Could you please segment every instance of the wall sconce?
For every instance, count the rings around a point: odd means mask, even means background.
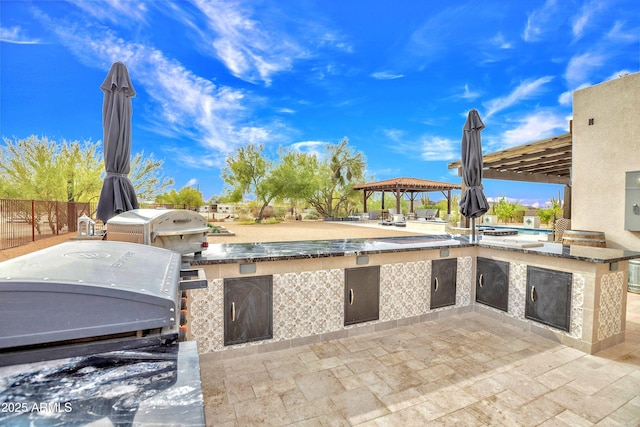
[[[588,121],[588,125],[594,125],[594,118],[589,118]]]

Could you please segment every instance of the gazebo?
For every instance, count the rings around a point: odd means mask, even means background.
[[[384,192],[392,192],[396,198],[396,209],[398,213],[401,210],[400,203],[402,197],[408,195],[410,202],[410,213],[414,212],[414,201],[420,193],[439,191],[447,198],[447,213],[451,214],[451,190],[462,190],[462,185],[412,178],[396,178],[353,186],[353,190],[363,190],[364,196],[364,212],[367,212],[367,200],[374,192],[382,192],[382,207],[384,210]]]

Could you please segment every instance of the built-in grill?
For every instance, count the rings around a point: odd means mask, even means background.
[[[184,254],[194,253],[199,254],[208,247],[207,236],[209,229],[205,218],[196,212],[185,210],[151,209],[135,209],[120,214],[108,220],[106,239],[110,241],[119,241],[143,244],[172,250]]]
[[[186,296],[186,289],[203,288],[208,285],[203,271],[181,268],[181,254],[152,246],[122,242],[77,240],[68,242],[0,263],[0,312],[4,315],[0,326],[0,366],[11,364],[88,354],[107,351],[173,344],[181,338],[181,325],[186,322],[183,300]]]

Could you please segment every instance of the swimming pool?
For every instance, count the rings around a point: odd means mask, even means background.
[[[475,227],[479,230],[494,229],[500,230],[501,229],[508,229],[517,230],[519,235],[548,235],[554,232],[549,229],[543,229],[525,228],[509,226],[491,226],[479,225]]]

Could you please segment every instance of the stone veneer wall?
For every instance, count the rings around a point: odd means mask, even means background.
[[[566,332],[525,318],[527,264],[510,262],[509,273],[509,300],[507,313],[485,305],[477,304],[475,309],[480,312],[505,321],[512,319],[514,324],[559,341],[592,354],[612,344],[602,342],[606,340],[620,341],[620,334],[624,333],[623,321],[625,308],[623,304],[625,289],[625,277],[624,272],[620,271],[604,274],[599,277],[601,291],[598,296],[592,295],[596,299],[594,310],[587,310],[585,306],[585,289],[588,278],[583,274],[574,272],[572,278],[570,326],[570,330]],[[594,331],[584,330],[585,317],[594,319]]]
[[[508,311],[506,315],[515,319],[527,322],[531,322],[531,320],[525,318],[526,294],[527,264],[510,262],[509,271],[509,288]],[[535,323],[542,328],[551,331],[565,334],[571,338],[582,339],[583,312],[584,298],[585,277],[581,274],[573,273],[572,278],[571,301],[570,328],[569,332],[564,332],[546,325]],[[504,313],[496,309],[487,306],[486,308],[496,312]]]
[[[601,341],[619,334],[623,331],[622,319],[624,319],[623,312],[624,309],[623,304],[624,294],[626,291],[626,282],[624,272],[618,271],[618,272],[601,276],[601,289],[599,305],[600,307],[597,326],[597,340]]]
[[[473,257],[457,257],[456,306],[430,310],[431,261],[419,261],[381,265],[380,282],[380,320],[357,325],[344,326],[344,308],[343,303],[344,269],[337,269],[274,274],[273,279],[273,339],[224,347],[223,296],[223,279],[213,279],[207,289],[194,290],[190,291],[190,339],[198,341],[198,352],[203,353],[263,344],[267,342],[280,342],[313,336],[318,336],[380,323],[417,317],[433,312],[440,312],[470,305],[472,301],[471,297]]]

